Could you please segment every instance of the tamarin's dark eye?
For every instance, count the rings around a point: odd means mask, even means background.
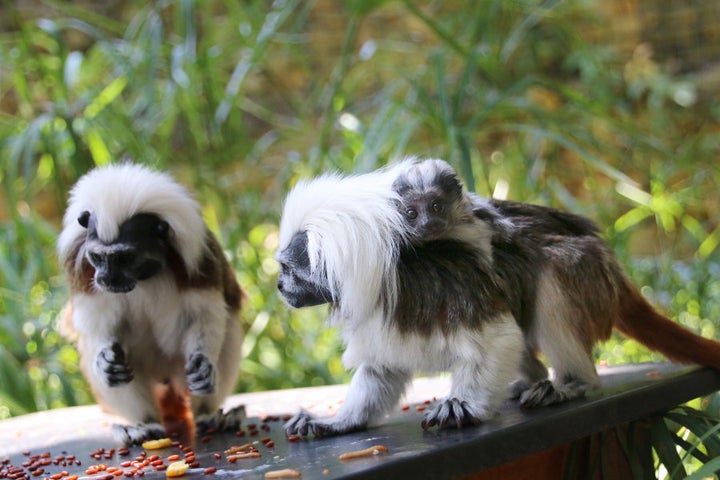
[[[414,209],[410,208],[408,209],[407,209],[405,213],[407,218],[411,219],[415,219],[418,215],[418,212]]]
[[[83,228],[87,228],[89,223],[90,213],[89,211],[83,211],[79,217],[78,218],[78,222]]]
[[[438,213],[442,212],[443,210],[443,204],[437,201],[435,202],[433,202],[431,207],[433,212]]]
[[[157,231],[160,237],[163,238],[167,238],[168,233],[169,229],[169,224],[165,221],[160,221],[157,226]]]

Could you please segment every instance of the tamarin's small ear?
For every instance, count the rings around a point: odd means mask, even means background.
[[[81,214],[78,218],[78,222],[82,227],[87,228],[88,226],[90,215],[91,215],[89,211],[85,211],[81,213]]]

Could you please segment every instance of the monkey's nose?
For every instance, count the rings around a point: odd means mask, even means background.
[[[121,268],[126,268],[132,265],[136,258],[136,252],[132,249],[126,249],[114,253],[108,257],[108,262],[112,264],[113,266]]]
[[[277,283],[277,289],[282,292],[284,288],[283,280],[280,278],[278,278]]]

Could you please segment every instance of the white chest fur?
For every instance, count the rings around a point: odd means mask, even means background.
[[[342,359],[346,368],[356,368],[363,363],[386,366],[414,372],[434,372],[450,370],[456,363],[482,362],[484,358],[494,358],[503,351],[508,352],[513,356],[523,348],[522,333],[511,315],[507,314],[483,323],[482,329],[471,329],[460,327],[454,332],[446,335],[438,331],[431,335],[423,335],[415,333],[403,333],[388,324],[379,313],[371,316],[362,326],[352,329],[348,328],[342,333],[348,345]]]
[[[153,345],[162,352],[173,353],[181,350],[180,343],[183,336],[178,334],[186,328],[191,319],[188,312],[186,295],[175,287],[174,280],[168,275],[141,282],[133,291],[125,294],[98,292],[91,295],[80,294],[73,297],[73,324],[82,336],[100,338],[115,338],[126,344],[134,344]]]

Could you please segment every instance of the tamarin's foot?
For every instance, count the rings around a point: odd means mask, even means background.
[[[555,385],[549,380],[544,380],[534,384],[520,395],[520,404],[526,408],[532,408],[557,404],[584,397],[590,386],[583,382],[575,380],[565,383]]]
[[[481,420],[474,417],[469,410],[469,404],[456,398],[450,398],[443,401],[425,414],[424,418],[421,425],[424,430],[437,425],[440,429],[450,427],[461,428],[465,426],[479,423]]]
[[[287,436],[296,435],[305,436],[311,434],[319,438],[340,435],[357,431],[366,430],[366,424],[358,424],[348,421],[336,418],[317,420],[305,410],[302,410],[286,423],[284,427]]]
[[[213,414],[207,414],[201,415],[196,418],[196,427],[199,432],[204,432],[212,430],[219,431],[239,430],[243,421],[247,418],[244,404],[225,411],[219,409]]]
[[[138,445],[148,440],[152,440],[165,437],[166,433],[163,427],[157,423],[141,423],[134,425],[113,424],[111,427],[112,434],[116,441],[126,446]]]

